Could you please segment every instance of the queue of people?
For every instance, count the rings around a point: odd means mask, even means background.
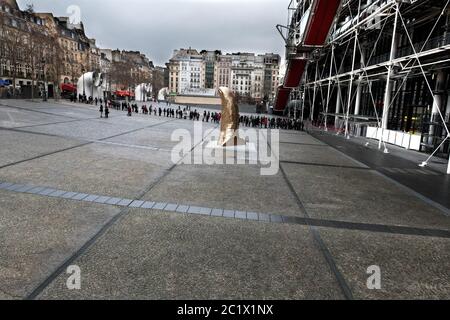
[[[166,108],[159,105],[154,106],[153,104],[148,105],[144,104],[139,108],[138,104],[133,104],[126,102],[107,101],[104,108],[103,105],[103,101],[100,100],[100,113],[102,118],[105,113],[105,118],[109,118],[109,108],[113,108],[119,111],[121,110],[127,112],[127,116],[131,117],[134,114],[140,114],[160,117],[181,119],[195,121],[199,121],[218,124],[221,120],[221,113],[217,112],[204,110],[202,114],[190,106],[174,108]],[[299,119],[293,119],[276,117],[260,116],[240,116],[239,119],[240,125],[243,127],[291,130],[302,131],[304,130],[304,123]]]
[[[242,126],[249,127],[257,128],[276,129],[290,130],[303,131],[304,129],[304,123],[300,119],[278,118],[270,118],[266,116],[240,116],[240,123]]]
[[[94,105],[96,106],[103,103],[104,102],[102,98],[94,98],[91,96],[87,97],[86,94],[78,94],[78,96],[75,94],[71,94],[70,97],[70,101],[73,102],[78,103],[82,103]]]

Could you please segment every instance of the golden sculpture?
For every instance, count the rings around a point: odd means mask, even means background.
[[[221,126],[221,130],[219,140],[219,145],[223,147],[232,146],[245,145],[245,140],[241,139],[238,135],[239,123],[239,109],[237,104],[233,92],[229,88],[225,87],[220,87],[218,91],[221,98],[222,108]]]

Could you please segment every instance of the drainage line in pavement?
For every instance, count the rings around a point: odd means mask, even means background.
[[[312,233],[314,239],[318,245],[328,264],[337,281],[340,288],[344,295],[347,300],[353,300],[353,294],[344,277],[339,270],[333,257],[328,248],[324,242],[317,227],[311,225],[309,221],[310,217],[306,209],[297,193],[292,185],[289,180],[285,172],[281,163],[280,159],[276,159],[280,162],[280,170],[285,181],[293,196],[294,196],[299,207],[306,219],[307,224]],[[271,144],[266,136],[266,140],[270,149],[271,153],[273,153]],[[277,155],[274,156],[277,157]]]
[[[26,296],[25,300],[34,300],[60,275],[82,255],[103,235],[119,220],[125,216],[129,212],[130,208],[126,207],[114,216],[95,234],[79,249],[71,256],[67,259],[29,294]],[[145,194],[152,190],[152,189],[174,169],[176,165],[174,165],[166,171],[156,182],[154,182],[147,187],[139,194],[137,198],[140,199],[145,196]]]
[[[346,169],[365,170],[372,170],[372,169],[365,167],[344,166],[340,165],[334,165],[318,163],[296,162],[298,161],[286,161],[282,160],[279,162],[289,164],[295,164],[309,166],[329,167],[333,168]]]
[[[79,249],[71,256],[67,259],[40,284],[28,295],[26,296],[25,300],[33,300],[37,298],[45,289],[75,261],[82,255],[103,235],[118,221],[122,218],[128,213],[130,209],[129,207],[126,207],[113,217],[92,237]],[[173,164],[158,180],[152,183],[148,186],[138,195],[137,199],[140,200],[149,192],[156,186],[167,176],[171,173],[176,166],[182,162],[183,158],[177,164]],[[190,151],[191,152],[199,145],[203,143],[202,141],[195,145],[194,145]]]
[[[306,220],[315,240],[319,246],[324,256],[340,287],[346,299],[353,300],[353,296],[352,292],[347,283],[344,277],[339,270],[333,257],[323,240],[319,232],[316,227],[311,225],[309,221],[311,219],[307,211],[295,190],[292,185],[288,179],[286,174],[282,166],[280,164],[280,169],[282,173],[283,177],[287,184],[291,192],[294,196],[299,207],[304,214],[307,219]]]
[[[351,157],[326,141],[321,140],[320,138],[315,138],[325,143],[338,152],[344,156],[362,165],[367,167],[380,176],[391,182],[413,195],[442,212],[445,216],[450,217],[450,209],[431,199],[420,193],[388,176],[376,168],[371,168],[359,161]]]
[[[280,144],[296,145],[300,146],[315,147],[328,147],[328,145],[324,144],[319,144],[303,143],[287,142],[280,141]]]
[[[173,120],[169,120],[164,122],[144,127],[119,134],[113,136],[107,137],[92,141],[90,141],[74,146],[67,148],[62,149],[51,152],[27,159],[8,164],[6,165],[0,166],[0,170],[9,167],[19,164],[38,159],[48,156],[67,151],[88,145],[93,144],[97,141],[104,141],[109,139],[118,137],[120,136],[130,134],[142,130],[158,126],[171,122]],[[5,129],[11,131],[27,133],[34,134],[70,139],[77,139],[74,137],[65,137],[61,136],[42,133],[29,132],[21,130]]]
[[[0,103],[0,106],[8,108],[14,109],[31,112],[39,113],[43,114],[48,115],[59,117],[63,117],[73,119],[78,119],[73,117],[60,115],[48,112],[38,110],[34,109],[22,108],[20,107],[7,105]]]

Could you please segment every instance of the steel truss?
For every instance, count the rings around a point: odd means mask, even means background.
[[[343,2],[340,16],[327,43],[321,50],[321,58],[310,61],[300,89],[304,96],[301,113],[305,115],[305,108],[310,104],[310,122],[317,120],[316,104],[321,103],[322,109],[318,114],[323,116],[323,130],[329,130],[329,117],[334,116],[338,135],[341,129],[347,138],[351,137],[350,123],[366,122],[371,124],[375,123],[382,132],[379,142],[379,147],[384,153],[389,153],[383,132],[388,129],[389,112],[407,81],[413,77],[423,77],[427,89],[433,98],[432,110],[433,122],[438,121],[447,134],[431,154],[428,160],[420,165],[425,166],[450,139],[450,132],[443,107],[436,92],[432,87],[429,77],[437,69],[450,68],[450,0],[434,1],[421,0],[411,1],[390,0],[386,1],[374,1],[352,0]],[[425,41],[418,46],[413,41],[412,30],[409,24],[414,25],[415,19],[420,20],[416,13],[432,4],[441,4],[440,8],[434,12],[427,10],[436,20]],[[361,92],[363,84],[367,87],[375,117],[369,117],[360,114]],[[386,83],[381,111],[372,91],[373,84],[382,81]],[[375,52],[378,45],[390,37],[391,41],[385,60],[375,61]],[[437,30],[437,25],[447,19],[449,33],[445,31],[441,42],[432,43],[432,36]],[[377,36],[375,42],[370,44],[373,48],[367,58],[363,49],[367,36]],[[402,35],[403,51],[399,52],[399,43],[400,34]],[[368,28],[367,23],[376,21],[372,28]],[[334,104],[336,108],[335,113],[329,112]],[[447,172],[450,174],[450,158]],[[343,96],[344,87],[348,95]],[[363,121],[366,117],[370,121]],[[350,67],[344,70],[344,66]]]

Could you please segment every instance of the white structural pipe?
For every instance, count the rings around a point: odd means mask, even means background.
[[[352,91],[353,87],[354,73],[350,78],[350,82],[349,87],[347,109],[346,113],[345,126],[345,134],[346,138],[349,138],[349,122],[350,110],[352,102],[352,96],[353,92]],[[352,62],[352,74],[354,71],[356,55],[357,44],[358,30],[355,30],[355,35],[354,46]]]
[[[384,130],[386,130],[388,126],[389,109],[391,101],[391,93],[392,87],[391,78],[393,71],[393,60],[395,59],[397,46],[397,30],[399,11],[399,7],[396,3],[395,13],[395,17],[393,29],[392,38],[390,57],[390,62],[388,68],[386,83],[386,87],[384,101],[382,120],[382,126],[381,131],[382,131],[379,144],[379,150],[384,142]],[[389,153],[386,147],[385,149],[385,153]]]
[[[433,104],[431,116],[430,121],[432,123],[429,128],[429,135],[428,144],[434,144],[434,138],[435,130],[436,126],[434,124],[435,120],[439,117],[439,114],[443,104],[443,99],[442,95],[445,88],[446,74],[442,69],[437,72],[436,81],[435,92],[433,96]]]
[[[450,175],[450,156],[449,154],[449,159],[448,163],[447,174]],[[450,140],[450,137],[449,138]]]
[[[311,112],[310,119],[312,123],[314,122],[314,118],[315,106],[317,90],[317,84],[314,85],[313,94],[313,101],[310,112]],[[318,76],[318,61],[316,61],[316,67],[315,78],[315,82],[317,82]]]
[[[360,113],[361,104],[362,92],[362,80],[363,78],[360,74],[359,79],[357,82],[357,92],[355,106],[354,114],[357,115],[361,114]],[[363,50],[360,50],[361,56],[360,63],[361,61],[361,66],[365,66],[365,59]]]
[[[341,109],[341,103],[342,97],[341,88],[339,84],[338,83],[337,98],[336,105],[335,114],[339,114]],[[335,127],[339,126],[338,125],[339,117],[337,116],[335,116]]]
[[[330,80],[328,84],[327,101],[325,117],[325,131],[328,131],[328,124],[327,126],[329,108],[331,96],[331,91],[332,81],[331,79],[333,68],[335,50],[335,46],[333,44],[332,46],[331,58],[330,63],[330,69],[329,74]]]
[[[356,96],[355,106],[354,115],[359,115],[360,113],[361,100],[362,92],[362,82],[360,78],[357,83],[357,87]]]

